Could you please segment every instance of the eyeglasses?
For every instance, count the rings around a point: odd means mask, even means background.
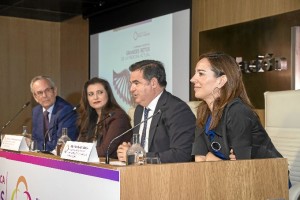
[[[53,87],[49,88],[47,88],[43,91],[37,91],[35,94],[35,96],[40,97],[42,97],[45,92],[46,95],[50,95],[53,91]]]
[[[221,147],[220,143],[214,141],[214,142],[211,143],[211,148],[216,152],[220,151]]]

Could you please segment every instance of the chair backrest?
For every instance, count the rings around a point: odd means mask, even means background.
[[[201,101],[190,101],[185,103],[187,103],[187,104],[191,109],[195,116],[197,116],[197,110],[198,106]],[[127,113],[131,119],[131,124],[133,127],[134,121],[133,123],[134,119],[134,115],[135,107],[130,107]]]
[[[197,117],[197,111],[199,104],[201,101],[188,101],[190,102],[186,102],[191,109],[195,116]]]
[[[264,92],[265,104],[265,127],[274,144],[277,149],[284,157],[288,159],[290,173],[290,177],[292,184],[300,183],[300,118],[300,90],[287,90],[289,91]]]

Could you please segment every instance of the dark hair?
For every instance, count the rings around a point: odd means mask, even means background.
[[[167,83],[166,79],[166,75],[164,67],[162,63],[158,61],[152,60],[145,60],[134,63],[129,68],[129,70],[132,72],[137,70],[141,70],[143,73],[144,80],[145,79],[149,81],[153,78],[155,77],[158,81],[159,85],[162,87],[166,87]]]
[[[107,93],[108,97],[108,99],[107,103],[103,109],[101,114],[100,119],[105,117],[108,113],[115,109],[121,109],[120,105],[116,101],[111,88],[109,82],[103,79],[96,77],[94,77],[86,82],[82,91],[81,102],[80,100],[79,117],[78,124],[80,128],[80,133],[82,133],[89,132],[86,134],[94,134],[90,132],[95,128],[97,122],[98,116],[96,110],[90,106],[88,100],[87,95],[87,89],[89,85],[97,84],[101,84],[104,88]]]
[[[242,74],[240,68],[234,58],[222,52],[212,52],[206,53],[201,55],[199,59],[200,60],[204,58],[208,60],[211,65],[211,69],[215,74],[216,78],[223,75],[226,75],[227,81],[224,86],[220,90],[220,96],[215,99],[213,106],[212,118],[210,128],[215,128],[219,122],[222,116],[224,108],[227,104],[235,98],[239,98],[247,105],[252,109],[254,108],[249,99],[242,79]],[[200,103],[197,113],[197,124],[203,128],[208,117],[211,113],[206,103]]]

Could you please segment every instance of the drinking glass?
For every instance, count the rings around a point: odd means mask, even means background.
[[[145,159],[145,163],[148,164],[161,164],[160,158],[158,157],[146,157]]]
[[[37,147],[37,141],[33,140],[32,140],[30,144],[29,151],[33,152],[37,152],[38,148]]]

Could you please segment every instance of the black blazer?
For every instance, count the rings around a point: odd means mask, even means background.
[[[259,119],[256,113],[243,103],[241,99],[236,98],[225,107],[222,117],[218,125],[214,130],[217,135],[215,136],[214,141],[219,142],[221,146],[220,152],[229,160],[229,154],[230,149],[233,149],[237,159],[271,158],[282,157],[282,156],[276,149],[267,133],[261,124]],[[211,145],[212,141],[210,141],[208,137],[205,133],[203,128],[197,127],[196,132],[196,136],[195,141],[193,145],[193,155],[205,155],[209,152],[213,152]]]
[[[159,99],[154,112],[155,114],[160,108],[162,112],[154,116],[151,123],[150,128],[148,144],[149,149],[148,150],[147,156],[151,157],[157,155],[160,157],[162,163],[181,162],[186,162],[191,161],[191,156],[192,144],[194,140],[195,122],[196,124],[195,117],[190,108],[184,101],[164,90]],[[143,107],[138,105],[136,108],[134,115],[134,124],[137,124],[141,121],[143,112]]]

